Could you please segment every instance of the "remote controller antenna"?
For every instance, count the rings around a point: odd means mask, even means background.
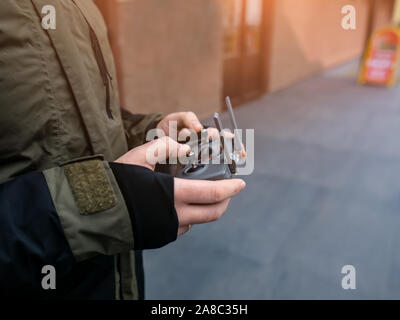
[[[224,154],[224,156],[232,163],[228,163],[229,168],[232,173],[236,173],[236,164],[235,162],[230,155],[228,150],[225,147],[224,138],[222,132],[223,129],[221,121],[218,113],[216,112],[213,117],[215,124],[216,127],[220,134],[220,138],[221,144]]]
[[[238,124],[237,126],[236,118],[235,118],[232,106],[231,101],[229,96],[228,95],[225,99],[226,104],[229,112],[232,124],[234,129],[238,129]]]
[[[237,152],[241,152],[242,148],[242,143],[241,138],[237,131],[238,129],[237,121],[236,120],[233,110],[230,98],[228,95],[225,99],[226,104],[229,112],[230,117],[234,132],[235,136],[234,137],[235,144],[234,142],[234,151]]]
[[[217,129],[220,134],[220,139],[222,150],[224,150],[224,154],[226,155],[225,148],[225,143],[224,138],[222,134],[222,130],[223,130],[222,124],[218,113],[216,112],[215,112],[213,117],[215,125]]]
[[[222,129],[222,124],[218,113],[216,112],[215,112],[213,117],[215,125],[219,132],[222,133],[223,127]],[[220,138],[222,146],[224,146],[224,140],[222,136],[222,134]]]

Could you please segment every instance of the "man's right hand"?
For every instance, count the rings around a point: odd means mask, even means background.
[[[240,179],[235,179],[215,181],[190,180],[174,178],[174,194],[175,206],[178,216],[179,224],[178,235],[181,235],[189,230],[192,225],[206,223],[218,220],[227,209],[230,199],[244,189],[246,185],[244,181]],[[152,155],[156,149],[157,162],[165,160],[165,155],[172,154],[178,155],[178,157],[188,153],[190,149],[187,145],[181,144],[168,137],[163,137],[133,149],[119,158],[116,162],[121,163],[143,166],[153,170],[155,167],[154,158],[149,161],[148,156],[150,150]]]
[[[244,181],[240,179],[213,181],[190,180],[175,178],[175,207],[178,215],[179,225],[178,236],[188,231],[192,225],[206,223],[218,220],[227,209],[230,199],[244,189],[246,185]]]

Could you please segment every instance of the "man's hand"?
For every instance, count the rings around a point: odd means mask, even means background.
[[[219,219],[226,210],[228,206],[230,199],[245,188],[245,182],[239,179],[212,181],[188,180],[175,178],[174,181],[174,190],[175,206],[178,216],[179,223],[178,236],[188,231],[191,225],[210,222]],[[178,156],[184,156],[190,151],[190,147],[184,144],[180,144],[169,137],[164,137],[155,140],[133,149],[115,161],[115,162],[142,166],[154,170],[156,163],[166,158],[170,154],[174,154]],[[148,154],[155,154],[155,158],[149,159]]]
[[[172,113],[168,115],[158,124],[157,128],[163,130],[166,136],[170,136],[171,132],[169,131],[170,127],[170,122],[174,120],[177,124],[178,135],[179,133],[183,136],[190,136],[191,131],[200,132],[203,128],[203,126],[194,112],[178,112],[176,113]],[[219,131],[215,128],[207,128],[208,136],[212,139],[219,139]]]
[[[157,126],[157,128],[162,130],[166,136],[170,136],[171,132],[169,131],[170,127],[169,125],[171,121],[175,121],[177,124],[177,133],[182,135],[183,137],[187,136],[189,138],[191,131],[200,132],[203,128],[203,126],[194,112],[178,112],[176,113],[172,113],[166,116]],[[215,139],[219,139],[220,135],[219,131],[215,128],[209,127],[211,128],[207,128],[209,138],[213,140]],[[225,137],[229,139],[234,139],[234,134],[229,132],[225,132]],[[244,147],[242,143],[242,150],[240,156],[244,158],[246,157],[246,152]]]
[[[239,179],[212,181],[188,180],[175,178],[175,207],[178,215],[179,225],[178,235],[181,235],[189,230],[191,225],[206,223],[218,220],[226,210],[228,206],[231,197],[236,195],[245,188],[246,184],[243,180]]]
[[[179,143],[169,137],[165,136],[142,145],[131,150],[116,160],[115,162],[120,163],[143,166],[150,169],[154,171],[155,167],[157,163],[167,159],[172,155],[176,157],[183,157],[189,153],[190,149],[188,145]]]
[[[196,132],[200,132],[203,128],[203,126],[196,115],[192,112],[179,112],[175,113],[168,114],[163,120],[162,119],[156,127],[164,131],[165,135],[170,136],[169,127],[170,122],[173,121],[177,122],[177,126],[178,134],[182,130],[192,130]]]

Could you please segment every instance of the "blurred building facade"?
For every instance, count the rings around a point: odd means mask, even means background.
[[[230,95],[236,105],[257,97],[263,94],[281,89],[295,82],[334,66],[358,57],[362,54],[367,39],[372,30],[390,23],[395,0],[144,0],[95,0],[107,21],[111,42],[117,63],[122,103],[127,108],[139,113],[193,110],[203,118],[223,108],[223,96]],[[341,11],[342,7],[350,4],[356,8],[356,30],[344,30],[341,25],[343,15]]]

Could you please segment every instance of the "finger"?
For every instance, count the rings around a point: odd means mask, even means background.
[[[230,131],[228,130],[223,130],[222,133],[219,132],[217,128],[212,127],[208,127],[210,128],[207,128],[208,135],[212,140],[219,139],[221,135],[221,134],[227,139],[233,139],[235,135]]]
[[[193,131],[186,128],[183,128],[179,133],[178,137],[178,141],[183,142],[187,142],[192,136],[197,138],[197,133],[194,133]]]
[[[180,236],[189,231],[190,229],[191,228],[187,225],[185,226],[180,226],[178,229],[178,236]]]
[[[218,139],[220,138],[220,134],[218,130],[218,129],[211,127],[206,129],[208,130],[207,131],[209,139],[214,140]]]
[[[180,226],[181,225],[186,225],[201,224],[210,222],[218,220],[223,214],[226,210],[229,204],[230,198],[215,204],[206,204],[186,205],[182,207],[179,211],[178,216]]]
[[[234,196],[244,189],[246,185],[244,181],[240,179],[221,180],[217,181],[196,180],[192,180],[175,178],[175,200],[185,203],[198,204],[208,204],[217,203]]]
[[[244,158],[248,157],[247,156],[247,152],[246,152],[244,144],[242,143],[241,157]]]
[[[223,132],[222,132],[224,137],[227,139],[233,139],[235,135],[234,133],[233,133],[229,130],[223,130]]]
[[[156,163],[165,162],[166,159],[171,158],[176,158],[185,156],[190,150],[190,146],[185,144],[181,144],[174,140],[169,137],[162,137],[162,138],[151,141],[146,151],[146,162],[154,166]]]
[[[229,131],[225,130],[223,133],[224,137],[228,139],[234,139],[235,135],[235,134]],[[244,144],[242,143],[241,142],[241,147],[242,147],[240,151],[240,157],[245,158],[247,157],[247,155]],[[236,141],[235,142],[236,144]]]
[[[179,123],[181,127],[187,128],[193,130],[197,132],[201,131],[203,129],[203,125],[200,122],[197,116],[192,112],[182,112],[180,115],[178,123],[179,126]]]

